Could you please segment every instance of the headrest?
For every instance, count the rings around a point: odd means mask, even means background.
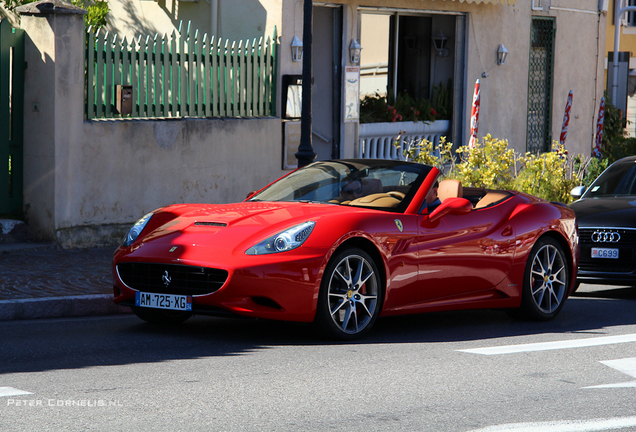
[[[463,190],[460,180],[455,180],[448,179],[440,182],[438,190],[438,197],[442,203],[447,198],[459,197],[463,197]]]

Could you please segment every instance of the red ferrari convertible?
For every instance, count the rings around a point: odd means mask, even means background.
[[[155,210],[141,218],[131,229],[114,255],[113,267],[115,303],[130,306],[143,321],[177,324],[195,314],[211,315],[228,314],[279,320],[313,322],[317,328],[335,338],[352,339],[369,331],[377,317],[457,309],[502,308],[529,319],[546,320],[557,316],[575,283],[579,251],[577,225],[572,209],[518,192],[464,187],[456,180],[437,181],[440,173],[435,167],[407,162],[380,160],[337,160],[314,163],[288,174],[237,204],[177,204]]]

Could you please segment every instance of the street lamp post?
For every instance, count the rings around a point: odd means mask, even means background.
[[[301,137],[298,151],[295,155],[298,161],[298,166],[302,167],[311,163],[315,159],[316,155],[313,149],[312,144],[312,62],[313,2],[312,0],[304,0],[303,27],[302,90],[301,123]]]

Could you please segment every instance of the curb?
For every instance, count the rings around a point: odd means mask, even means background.
[[[10,300],[0,300],[0,321],[7,320],[18,320],[52,318],[94,316],[103,315],[124,314],[131,313],[131,309],[127,307],[119,306],[114,303],[112,294],[98,294],[96,295],[84,295],[78,296],[56,297]]]
[[[16,243],[0,243],[0,253],[8,253],[18,251],[28,250],[33,249],[43,250],[52,249],[50,250],[57,249],[57,245],[55,242],[41,243]]]

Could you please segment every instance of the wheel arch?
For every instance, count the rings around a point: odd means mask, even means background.
[[[386,299],[387,279],[387,267],[384,259],[380,251],[375,243],[368,239],[363,237],[353,237],[348,239],[338,246],[333,252],[330,258],[338,254],[342,250],[347,248],[356,247],[363,250],[371,256],[380,274],[381,288],[383,291],[383,299]],[[380,305],[380,311],[382,310],[384,301]]]
[[[556,241],[562,249],[566,257],[570,272],[569,277],[569,285],[566,294],[568,297],[576,280],[576,272],[577,270],[574,265],[573,253],[567,240],[562,234],[556,231],[548,231],[539,236],[538,241],[544,238],[550,238]]]

